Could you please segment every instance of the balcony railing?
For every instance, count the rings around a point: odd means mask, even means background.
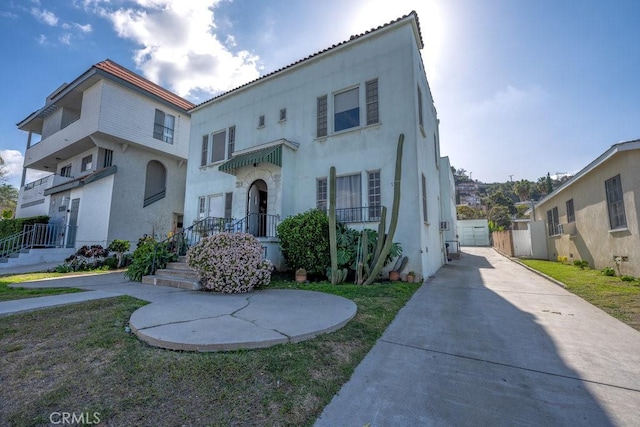
[[[336,221],[343,223],[352,223],[375,222],[380,221],[382,208],[381,206],[367,206],[369,207],[364,207],[342,208],[336,209]],[[328,208],[324,211],[328,214]]]

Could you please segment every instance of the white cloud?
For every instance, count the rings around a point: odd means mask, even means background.
[[[193,0],[188,2],[181,0],[128,0],[123,6],[113,9],[108,1],[104,1],[99,7],[95,1],[84,1],[85,7],[91,8],[110,21],[119,37],[133,41],[139,46],[133,57],[137,67],[147,78],[170,89],[183,96],[205,93],[211,95],[231,89],[259,77],[257,62],[259,58],[247,51],[234,52],[229,49],[233,47],[233,36],[221,35],[222,43],[215,32],[214,9],[222,0]]]
[[[47,38],[44,34],[40,34],[36,40],[40,45],[44,45],[47,44]]]
[[[56,26],[59,20],[57,16],[52,12],[45,9],[44,10],[34,7],[31,8],[31,13],[35,18],[44,23],[51,26]]]
[[[521,114],[525,110],[534,109],[542,105],[547,97],[543,89],[538,86],[533,86],[529,88],[522,89],[510,85],[494,93],[491,97],[474,104],[467,105],[466,113],[479,119],[497,117],[508,115]]]
[[[74,26],[84,33],[88,33],[92,32],[93,28],[92,28],[91,24],[88,24],[82,25],[78,23],[73,23]]]
[[[14,19],[18,17],[18,15],[14,13],[6,11],[0,11],[0,17]]]
[[[71,43],[72,34],[70,33],[65,33],[61,35],[60,35],[58,39],[62,44],[70,45]]]
[[[4,160],[4,164],[2,167],[5,173],[5,177],[9,179],[12,177],[21,176],[23,167],[24,160],[23,156],[20,151],[7,149],[8,150],[0,150],[0,156]]]

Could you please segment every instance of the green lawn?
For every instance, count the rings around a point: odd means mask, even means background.
[[[577,295],[639,331],[640,329],[640,280],[629,282],[622,281],[619,277],[604,276],[599,270],[586,269],[582,270],[574,266],[551,261],[531,260],[521,260],[524,264],[549,276],[563,283],[569,291]]]
[[[60,294],[69,293],[81,292],[82,290],[74,288],[53,288],[31,289],[16,287],[9,287],[8,285],[13,284],[58,277],[74,275],[84,275],[88,272],[68,273],[53,273],[34,273],[4,276],[0,276],[0,301],[4,301],[27,298]]]
[[[0,371],[2,375],[2,398],[0,402],[0,425],[29,426],[47,424],[51,413],[57,411],[98,413],[106,425],[311,425],[399,311],[418,288],[419,284],[397,283],[368,286],[317,284],[300,285],[281,281],[273,283],[272,287],[314,290],[336,294],[352,299],[358,306],[357,315],[342,329],[302,343],[280,345],[265,349],[219,353],[199,353],[168,351],[149,346],[123,331],[132,312],[146,303],[129,297],[121,297],[32,312],[0,318]]]

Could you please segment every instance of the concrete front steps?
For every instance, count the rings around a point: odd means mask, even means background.
[[[201,290],[198,273],[187,266],[186,261],[186,257],[179,257],[178,262],[169,262],[165,269],[157,269],[155,275],[150,275],[142,277],[142,283],[146,284],[172,287],[191,290]]]

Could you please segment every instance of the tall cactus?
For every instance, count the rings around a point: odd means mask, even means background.
[[[394,192],[389,229],[387,234],[382,233],[384,226],[380,227],[378,237],[380,245],[380,240],[384,239],[384,243],[381,248],[380,253],[376,250],[377,257],[372,262],[373,267],[368,277],[363,285],[370,285],[378,276],[390,251],[398,220],[398,215],[400,203],[401,189],[402,163],[402,159],[404,138],[404,134],[400,134],[398,141],[397,148],[394,183]],[[381,224],[384,224],[384,220],[381,217]]]
[[[340,275],[338,271],[337,252],[336,219],[336,170],[334,166],[331,166],[330,170],[329,181],[329,241],[330,245],[331,273],[330,279],[332,284],[336,284],[340,282]]]

